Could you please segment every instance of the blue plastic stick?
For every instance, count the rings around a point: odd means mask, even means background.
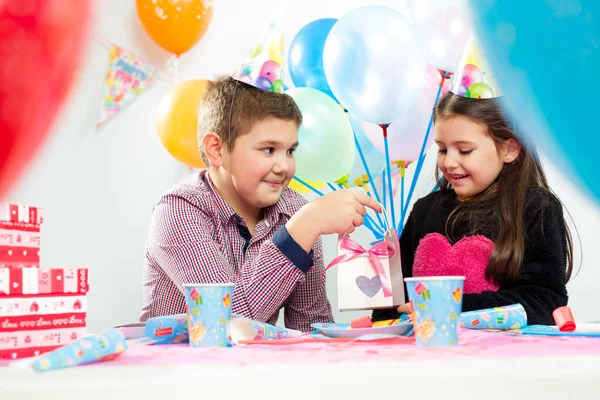
[[[306,187],[311,190],[315,193],[321,196],[325,195],[320,191],[301,179],[295,176],[292,178],[297,181]]]
[[[425,157],[425,150],[433,122],[433,113],[430,118],[426,133],[423,142],[420,152],[415,171],[411,184],[405,205],[404,211],[404,215],[405,215],[411,200],[416,184],[418,178],[420,174]],[[436,96],[435,102],[436,104],[440,96],[443,85],[443,80],[438,89]],[[450,76],[450,72],[445,72],[442,76],[445,80]],[[399,232],[404,223],[404,220],[401,220],[397,228]]]

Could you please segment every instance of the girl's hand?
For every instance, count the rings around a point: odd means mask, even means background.
[[[410,303],[405,303],[397,308],[398,313],[402,314],[403,313],[407,314],[411,314],[412,310],[411,309]]]

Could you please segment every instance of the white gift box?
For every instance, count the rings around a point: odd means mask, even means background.
[[[386,232],[384,239],[393,246],[393,254],[389,256],[375,256],[381,264],[382,277],[378,275],[373,261],[368,252],[373,249],[364,249],[356,251],[350,251],[342,248],[343,236],[338,239],[338,257],[351,253],[361,254],[348,261],[339,262],[337,271],[338,287],[338,307],[340,311],[363,310],[390,308],[401,305],[405,303],[405,292],[400,257],[400,250],[398,237],[395,229],[391,229]],[[383,287],[387,281],[392,292],[386,296]]]

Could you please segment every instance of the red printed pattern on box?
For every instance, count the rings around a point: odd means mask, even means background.
[[[14,269],[10,268],[0,268],[0,296],[5,295],[38,294],[86,293],[89,289],[88,282],[88,273],[87,269],[49,269],[27,268]]]
[[[5,332],[16,332],[26,330],[43,330],[65,328],[71,328],[86,327],[86,313],[64,313],[62,314],[32,315],[25,315],[10,317],[4,317],[0,316],[0,333]]]
[[[40,331],[0,332],[0,351],[7,350],[12,350],[35,347],[62,346],[73,342],[86,334],[86,327],[78,328],[49,329]]]
[[[7,246],[0,246],[0,264],[7,267],[10,265],[21,267],[27,266],[24,264],[34,264],[39,266],[40,260],[40,252],[39,248]]]
[[[38,355],[49,352],[63,346],[62,344],[58,346],[36,347],[18,349],[0,350],[0,359],[16,359],[32,357],[38,356]]]
[[[27,224],[35,225],[39,225],[43,223],[43,208],[25,206],[16,204],[12,204],[0,203],[0,222],[7,222]]]
[[[27,297],[0,297],[0,317],[9,317],[27,315],[36,315],[59,314],[72,312],[83,313],[87,313],[87,299],[85,295],[46,296],[34,295]]]
[[[31,248],[40,249],[40,232],[33,232],[5,229],[0,228],[0,249],[4,247],[14,248],[16,247]]]

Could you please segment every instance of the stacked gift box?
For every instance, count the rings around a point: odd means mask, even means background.
[[[88,280],[88,269],[60,269],[56,268],[44,269],[40,268],[40,229],[43,221],[42,208],[0,203],[0,358],[20,358],[38,355],[75,341],[86,333],[86,323]]]

